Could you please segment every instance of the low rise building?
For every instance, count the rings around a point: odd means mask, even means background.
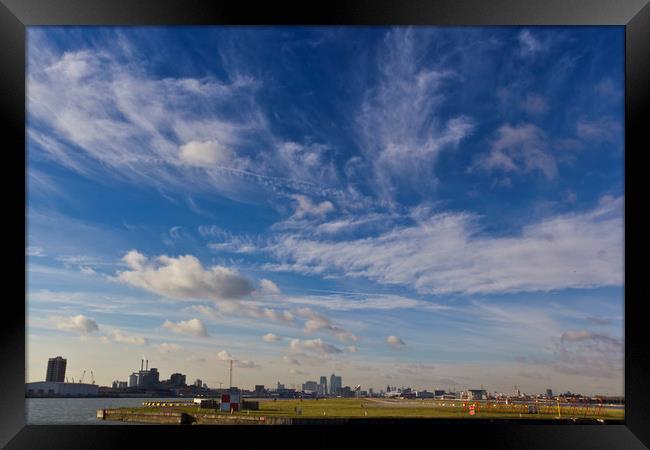
[[[51,397],[94,397],[98,395],[98,390],[99,386],[95,384],[77,383],[53,382],[41,381],[43,382],[38,382],[26,383],[26,397]]]

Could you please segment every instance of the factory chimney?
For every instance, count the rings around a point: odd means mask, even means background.
[[[141,371],[145,370],[144,369],[144,359],[142,359],[141,362]]]
[[[145,370],[149,371],[148,370],[148,360],[146,360],[146,365]]]

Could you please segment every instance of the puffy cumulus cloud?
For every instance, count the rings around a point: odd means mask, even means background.
[[[173,343],[168,343],[164,342],[155,346],[156,350],[161,353],[174,353],[183,350],[183,347],[177,344]]]
[[[397,226],[390,231],[376,236],[344,241],[321,241],[299,236],[284,236],[268,249],[282,264],[266,266],[270,269],[321,275],[343,275],[347,277],[364,277],[384,284],[409,286],[422,293],[445,294],[455,293],[472,294],[507,293],[527,291],[546,291],[570,288],[585,288],[623,285],[623,198],[603,197],[595,208],[580,212],[552,216],[524,226],[520,232],[509,236],[490,236],[484,233],[476,216],[465,213],[435,213],[418,219],[414,225]]]
[[[123,332],[117,329],[113,329],[106,333],[106,337],[112,341],[118,343],[134,345],[145,345],[148,343],[147,339],[141,336],[129,335],[124,334]]]
[[[340,327],[335,325],[326,317],[309,308],[301,308],[296,312],[301,316],[307,318],[304,327],[304,332],[309,334],[314,332],[323,330],[335,336],[342,341],[350,340],[354,341],[358,339],[354,334]]]
[[[386,337],[386,343],[389,345],[394,348],[398,348],[405,345],[405,342],[400,338],[394,335],[393,335]]]
[[[172,322],[167,320],[161,325],[165,328],[175,333],[188,335],[198,337],[207,337],[208,335],[206,328],[202,321],[196,318],[194,318],[187,321]]]
[[[623,340],[603,333],[596,333],[585,330],[571,330],[563,333],[556,345],[554,353],[553,367],[561,373],[594,377],[613,378],[622,377],[624,359]]]
[[[547,179],[556,179],[558,171],[556,160],[549,150],[546,134],[539,128],[532,124],[522,124],[516,127],[506,123],[497,130],[498,137],[492,142],[489,153],[479,156],[468,171],[480,170],[490,173],[496,170],[507,173],[529,173],[535,171],[541,171]]]
[[[292,339],[289,344],[290,350],[295,351],[312,351],[323,354],[331,354],[342,353],[341,349],[325,342],[319,338],[318,339],[304,340],[296,339]]]
[[[222,350],[217,353],[217,358],[223,361],[235,360],[234,359],[234,357],[228,352],[224,350]]]
[[[125,283],[148,290],[155,293],[176,299],[210,299],[214,300],[242,298],[254,291],[252,283],[235,270],[221,266],[213,266],[205,269],[198,259],[191,255],[180,256],[176,258],[162,255],[150,260],[137,251],[133,250],[124,255],[123,261],[133,270],[118,272],[117,279]]]
[[[245,360],[238,360],[234,362],[234,365],[239,368],[257,368],[261,367],[259,364],[253,361],[243,359]]]
[[[95,320],[89,318],[81,314],[70,317],[55,317],[56,322],[55,324],[57,329],[75,332],[82,334],[90,334],[99,330],[99,326]]]
[[[234,366],[241,368],[259,368],[260,365],[251,360],[243,359],[237,359],[231,354],[225,350],[222,350],[217,353],[217,358],[222,361],[233,361]]]
[[[267,279],[263,279],[261,280],[260,281],[260,289],[262,293],[270,294],[275,295],[280,294],[280,290],[278,286],[272,281]]]
[[[142,270],[147,259],[144,255],[135,250],[131,250],[126,253],[122,259],[125,264],[130,268],[134,270]]]
[[[268,333],[263,336],[263,340],[266,342],[276,342],[282,339],[281,337],[275,334],[272,333]]]
[[[312,202],[308,196],[295,194],[292,197],[297,203],[293,218],[300,219],[307,217],[313,217],[320,218],[324,217],[329,213],[335,210],[334,205],[328,200],[318,203]]]
[[[218,308],[218,312],[213,308],[205,306],[199,309],[194,309],[213,318],[222,317],[219,315],[238,315],[258,319],[263,319],[286,324],[293,323],[295,319],[294,314],[288,310],[282,310],[265,307],[243,301],[219,301],[214,304]]]

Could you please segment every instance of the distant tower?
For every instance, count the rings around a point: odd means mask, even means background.
[[[229,379],[230,388],[232,388],[232,380],[233,364],[233,360],[230,360],[230,381]]]
[[[60,356],[56,356],[58,357],[48,359],[48,362],[46,376],[46,381],[51,382],[65,382],[65,375],[67,360]]]
[[[327,377],[325,376],[321,376],[320,379],[320,383],[323,395],[328,393],[327,384]]]

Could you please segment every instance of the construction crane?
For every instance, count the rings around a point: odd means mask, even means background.
[[[86,371],[84,370],[82,375],[79,381],[79,383],[83,383],[83,381]]]
[[[91,384],[93,384],[94,386],[95,382],[94,375],[92,369],[91,372]]]

